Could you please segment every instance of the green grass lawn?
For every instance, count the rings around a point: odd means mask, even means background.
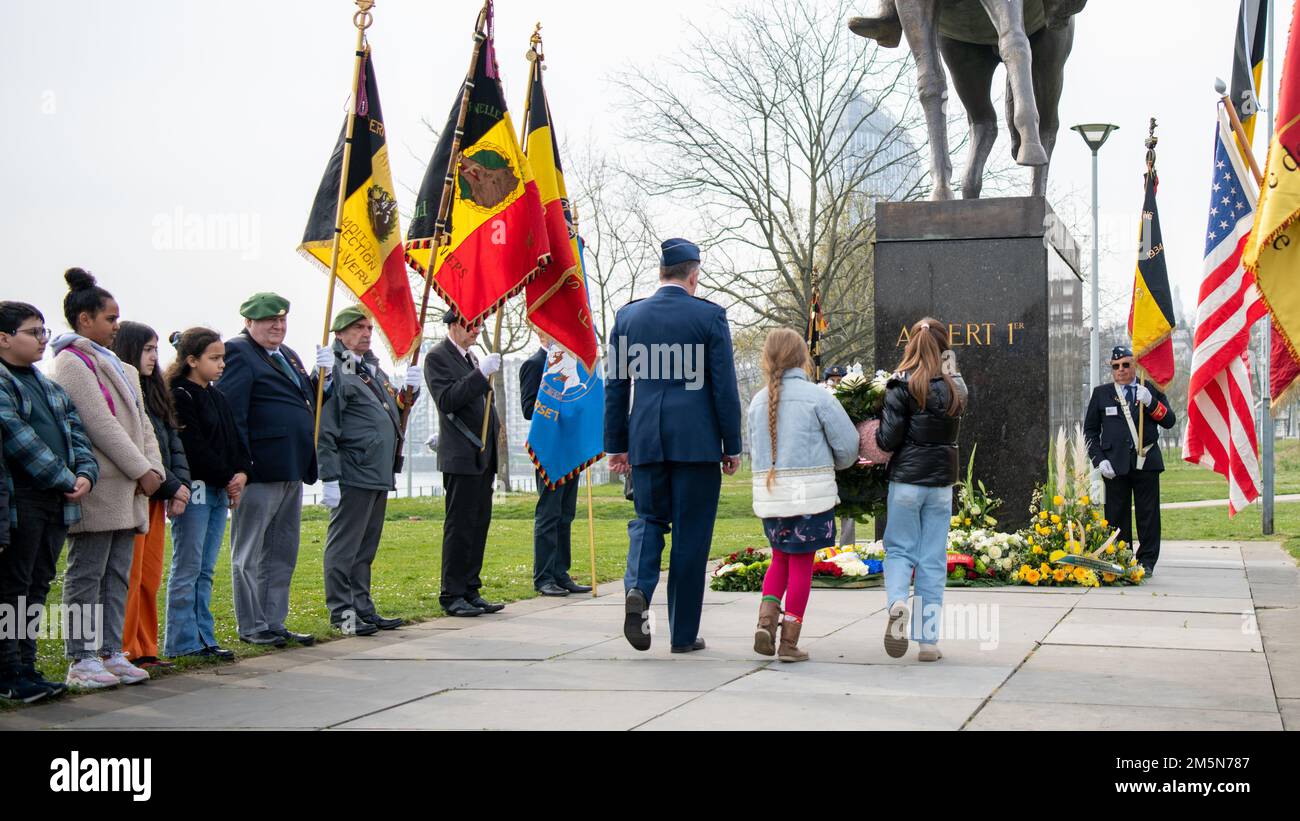
[[[382,614],[417,621],[443,616],[438,602],[443,500],[439,498],[389,500],[382,544],[372,571],[372,594]],[[536,498],[534,494],[508,494],[497,498],[482,573],[486,598],[509,602],[533,597],[532,525]],[[322,557],[328,516],[324,507],[304,508],[299,558],[291,589],[288,629],[315,634],[322,641],[331,637],[328,612],[324,604]],[[624,572],[627,546],[626,527],[633,505],[622,497],[622,484],[593,487],[597,579],[604,583],[617,584]],[[750,510],[749,474],[725,477],[712,550],[717,557],[746,546],[766,544],[759,521]],[[213,605],[218,642],[245,658],[279,650],[239,643],[232,606],[229,545],[228,535],[216,568]],[[578,517],[573,526],[573,577],[585,583],[591,578],[585,485],[579,493]],[[67,670],[60,641],[40,640],[38,666],[51,678],[61,678]],[[177,669],[181,670],[221,663],[208,660],[178,659]],[[64,561],[48,601],[59,602]],[[165,578],[159,601],[159,614],[165,613]],[[170,525],[165,566],[170,567]]]
[[[418,621],[443,616],[438,605],[442,498],[390,500],[382,545],[374,566],[372,593],[383,614]],[[532,597],[532,525],[535,495],[511,494],[497,498],[482,573],[487,598],[510,602]],[[323,641],[331,637],[323,592],[322,557],[327,518],[324,507],[304,509],[300,554],[291,592],[290,630],[313,633]],[[623,499],[621,483],[594,487],[593,502],[598,580],[615,585],[624,573],[627,544],[626,523],[632,515],[632,504]],[[743,547],[765,545],[760,522],[751,512],[750,474],[745,470],[724,479],[711,554],[716,558]],[[1256,504],[1229,522],[1226,507],[1166,512],[1162,520],[1166,539],[1238,540],[1267,538],[1260,534],[1260,508]],[[1161,482],[1165,502],[1226,498],[1224,479],[1206,469],[1186,464],[1171,452],[1166,459],[1168,470]],[[219,642],[244,657],[279,651],[238,642],[231,600],[228,539],[217,566],[213,605]],[[580,492],[578,514],[573,531],[573,575],[582,582],[590,579],[585,486]],[[1277,494],[1300,492],[1300,442],[1279,442]],[[1275,538],[1300,559],[1300,503],[1278,504]],[[60,642],[41,640],[39,665],[47,675],[61,679],[66,669]],[[181,659],[176,668],[182,670],[221,662]],[[62,564],[49,601],[58,602],[61,594]],[[860,538],[873,532],[869,524],[858,527]]]

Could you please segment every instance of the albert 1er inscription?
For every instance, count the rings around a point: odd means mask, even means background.
[[[1048,444],[1060,426],[1072,431],[1082,420],[1088,344],[1082,321],[1082,282],[1078,248],[1042,196],[937,202],[878,203],[876,210],[875,289],[876,367],[892,371],[899,362],[911,323],[928,314],[946,323],[963,375],[971,391],[971,408],[962,425],[961,446],[963,465],[977,443],[976,474],[1004,504],[997,514],[999,529],[1010,530],[1026,524],[1032,489],[1046,477]]]

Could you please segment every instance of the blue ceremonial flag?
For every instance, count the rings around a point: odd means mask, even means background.
[[[602,364],[598,359],[592,369],[587,369],[577,358],[556,343],[549,348],[526,443],[528,454],[548,487],[552,489],[580,476],[583,470],[604,456],[603,447],[604,384],[601,374]],[[579,237],[579,259],[585,281],[585,246]]]

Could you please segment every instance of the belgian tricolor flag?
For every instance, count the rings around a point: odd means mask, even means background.
[[[346,197],[339,236],[338,277],[369,310],[391,348],[396,360],[408,355],[421,335],[402,251],[399,216],[390,167],[379,95],[368,44],[356,88],[351,150],[346,178]],[[337,206],[347,128],[346,119],[318,189],[299,251],[328,272],[331,264]]]
[[[1152,164],[1145,176],[1145,195],[1141,221],[1139,246],[1128,326],[1136,362],[1161,389],[1165,389],[1174,378],[1175,364],[1172,336],[1175,321],[1156,200],[1157,176]]]
[[[1266,49],[1269,0],[1241,0],[1234,42],[1234,55],[1231,88],[1231,100],[1249,140],[1253,139],[1255,120],[1259,108],[1258,93],[1260,87],[1262,66]]]
[[[585,280],[579,262],[578,238],[560,159],[548,102],[542,81],[543,61],[539,48],[530,53],[531,66],[524,143],[529,162],[535,174],[544,210],[552,261],[541,274],[527,284],[528,317],[534,325],[549,335],[591,370],[598,355]]]
[[[499,82],[491,33],[480,27],[474,67],[458,94],[422,182],[406,244],[406,262],[423,275],[432,277],[432,286],[443,300],[456,309],[468,326],[476,325],[527,284],[551,258],[543,208],[531,167],[520,147]],[[450,206],[446,225],[439,225],[441,204],[446,186],[450,186]],[[452,156],[467,85],[469,92],[456,157]],[[439,248],[433,246],[439,234],[443,239]]]

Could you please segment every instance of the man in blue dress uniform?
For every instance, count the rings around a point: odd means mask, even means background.
[[[635,649],[648,650],[651,642],[648,608],[658,581],[665,534],[673,533],[667,593],[672,653],[704,649],[704,641],[698,635],[705,581],[705,572],[717,510],[722,472],[732,476],[741,464],[741,413],[730,332],[724,308],[694,295],[699,283],[700,256],[698,246],[681,238],[663,242],[659,290],[649,298],[634,301],[619,309],[608,345],[604,444],[614,473],[631,473],[636,517],[628,526],[630,543],[625,580],[625,636]]]

